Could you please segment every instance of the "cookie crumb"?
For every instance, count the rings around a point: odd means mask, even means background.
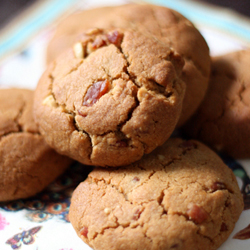
[[[53,96],[51,95],[47,96],[43,101],[42,104],[46,106],[53,107],[55,108],[59,106],[58,105],[55,100]]]
[[[111,209],[109,208],[105,208],[104,211],[105,215],[106,213],[107,215],[111,213]]]

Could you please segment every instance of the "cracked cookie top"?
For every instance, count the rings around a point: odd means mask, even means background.
[[[39,192],[57,177],[69,166],[72,161],[66,157],[58,154],[50,148],[39,133],[36,125],[33,119],[33,91],[22,89],[1,89],[0,92],[0,201],[14,200],[16,199],[29,197]]]
[[[219,152],[223,152],[236,158],[250,158],[250,149],[249,145],[250,141],[250,101],[249,97],[250,91],[250,74],[249,70],[250,64],[250,50],[243,50],[234,52],[224,55],[212,58],[212,69],[208,92],[201,106],[192,120],[187,125],[185,129],[187,133],[193,137],[203,141]]]
[[[210,62],[209,49],[206,42],[200,33],[191,22],[179,13],[171,9],[165,7],[146,4],[128,4],[128,5],[105,7],[81,11],[69,16],[58,25],[55,35],[48,45],[47,54],[48,61],[52,61],[63,51],[71,46],[76,41],[77,37],[83,31],[92,27],[105,28],[130,28],[146,35],[154,36],[158,40],[173,48],[176,51],[184,58],[185,62],[181,77],[184,82],[186,83],[187,87],[183,103],[183,110],[177,126],[183,125],[196,110],[203,99],[207,89],[210,70]]]
[[[118,169],[108,168],[97,168],[89,174],[88,178],[77,187],[72,197],[69,215],[70,220],[79,237],[92,248],[96,250],[116,249],[145,250],[161,250],[165,249],[192,250],[215,250],[225,241],[232,231],[243,209],[243,200],[234,174],[213,151],[197,141],[184,141],[178,138],[171,138],[165,144],[135,163]]]
[[[48,143],[59,152],[69,156],[85,164],[103,166],[118,166],[128,164],[140,159],[144,153],[148,153],[166,141],[173,131],[179,118],[185,89],[185,85],[180,78],[184,62],[181,56],[165,44],[154,37],[130,30],[118,29],[110,29],[106,30],[94,28],[87,31],[81,35],[81,39],[50,65],[40,80],[35,93],[35,110],[34,114],[40,130]]]

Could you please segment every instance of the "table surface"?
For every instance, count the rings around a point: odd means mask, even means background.
[[[0,29],[10,21],[17,15],[32,4],[39,0],[17,0],[19,1],[13,0],[1,0],[0,3]],[[248,0],[236,0],[238,1],[232,0],[194,0],[197,2],[205,2],[224,7],[227,7],[240,13],[247,16],[250,16],[250,1]]]

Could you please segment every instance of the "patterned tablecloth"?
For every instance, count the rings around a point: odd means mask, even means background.
[[[74,163],[66,173],[48,187],[44,191],[33,198],[0,204],[0,250],[21,249],[26,250],[86,250],[90,248],[79,239],[68,220],[68,213],[72,191],[86,176],[90,169],[83,169],[79,163]],[[85,9],[98,6],[129,3],[125,0],[87,1],[67,0],[41,1],[20,17],[15,20],[0,33],[0,88],[13,87],[18,87],[34,89],[45,67],[45,53],[47,44],[53,33],[55,23],[63,16],[72,12],[78,8]],[[148,2],[164,5],[177,10],[194,22],[209,44],[212,55],[222,54],[231,51],[250,47],[250,21],[230,11],[202,5],[196,2],[186,1],[157,0]],[[226,156],[222,156],[226,164],[232,169],[236,176],[244,198],[245,208],[230,237],[219,249],[224,250],[250,250],[250,160],[235,160]]]

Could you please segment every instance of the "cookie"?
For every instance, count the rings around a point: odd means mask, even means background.
[[[35,119],[39,126],[40,130],[48,144],[62,154],[67,155],[80,162],[87,165],[110,166],[119,166],[132,163],[162,144],[169,138],[175,127],[180,115],[185,88],[185,84],[181,81],[180,76],[183,65],[183,59],[174,51],[163,43],[150,36],[135,31],[114,29],[109,30],[91,29],[83,35],[80,41],[51,64],[41,78],[35,91],[34,112]]]
[[[32,109],[33,107],[33,91],[22,89],[1,89],[0,92],[0,173],[0,201],[14,200],[16,199],[29,197],[39,192],[43,189],[58,176],[63,173],[65,169],[69,166],[72,160],[64,156],[59,155],[47,145],[42,137],[38,132],[37,127],[34,122]]]
[[[69,47],[75,42],[76,36],[84,30],[92,27],[105,28],[115,27],[122,28],[132,28],[146,34],[152,35],[157,39],[170,46],[180,54],[182,55],[185,61],[185,65],[183,69],[182,76],[183,81],[187,84],[187,88],[184,100],[182,114],[179,121],[178,126],[183,125],[196,110],[203,99],[207,89],[210,71],[210,63],[209,50],[206,42],[202,36],[192,23],[176,11],[164,7],[151,5],[123,5],[125,6],[107,7],[83,11],[70,16],[63,21],[59,25],[53,38],[48,46],[47,53],[48,61],[51,61],[59,55],[64,49]]]
[[[72,196],[69,214],[70,221],[79,237],[86,243],[95,250],[118,249],[143,250],[147,249],[154,250],[172,249],[185,250],[211,250],[216,249],[227,239],[240,215],[243,209],[243,200],[234,174],[213,151],[197,141],[184,141],[178,138],[172,138],[149,155],[145,155],[140,161],[119,169],[107,168],[97,168],[89,174],[88,178],[77,187]]]
[[[250,158],[250,150],[249,146],[250,140],[250,101],[249,97],[250,91],[250,74],[249,70],[250,62],[250,50],[243,50],[216,57],[212,59],[212,70],[208,93],[207,94],[200,108],[195,116],[187,125],[185,129],[187,134],[204,142],[216,150],[227,154],[236,158]]]

